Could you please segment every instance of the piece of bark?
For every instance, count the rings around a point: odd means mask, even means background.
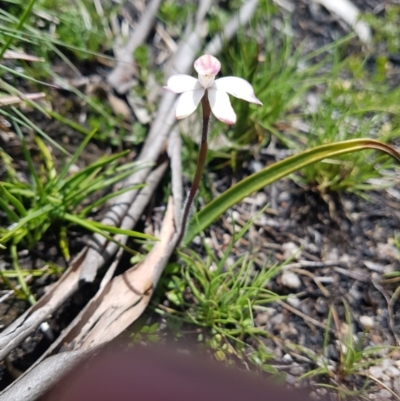
[[[101,344],[110,341],[120,334],[140,316],[148,304],[160,277],[159,272],[163,270],[175,246],[177,238],[174,221],[173,202],[170,200],[162,226],[159,240],[143,261],[132,267],[127,271],[113,279],[104,289],[103,296],[94,312],[80,332],[74,339],[74,349],[87,349]]]

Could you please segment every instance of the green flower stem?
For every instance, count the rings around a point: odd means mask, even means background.
[[[180,232],[179,237],[177,244],[180,243],[185,232],[188,216],[195,196],[198,190],[203,172],[207,154],[208,146],[208,133],[211,110],[208,98],[207,90],[201,100],[202,108],[203,120],[201,141],[197,164],[195,175],[189,192],[183,213]]]

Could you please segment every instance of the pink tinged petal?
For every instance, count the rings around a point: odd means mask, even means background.
[[[202,98],[205,92],[204,88],[183,92],[180,96],[178,100],[176,109],[175,114],[176,119],[180,120],[187,117],[193,113],[196,109]]]
[[[201,87],[201,86],[198,80],[191,76],[183,74],[176,74],[168,78],[167,84],[164,88],[172,92],[176,93],[180,93],[197,89]]]
[[[254,91],[252,85],[244,79],[237,77],[230,77],[232,76],[218,79],[214,82],[213,88],[214,87],[219,91],[223,91],[233,96],[246,101],[257,104],[262,105],[262,102],[255,97]]]
[[[208,54],[206,54],[197,59],[194,63],[194,67],[196,71],[199,75],[206,76],[216,76],[219,72],[221,68],[221,64],[218,59]]]
[[[215,90],[213,87],[208,90],[208,96],[211,108],[212,111],[216,118],[225,123],[231,125],[236,123],[236,115],[232,107],[230,102],[229,97],[226,92]]]

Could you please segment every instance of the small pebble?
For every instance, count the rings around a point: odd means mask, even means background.
[[[249,169],[250,171],[255,173],[258,172],[264,168],[264,164],[259,161],[253,160],[249,162]]]
[[[236,261],[235,260],[232,256],[228,256],[225,262],[225,265],[228,267],[230,267],[234,265]]]
[[[319,388],[315,390],[316,392],[319,396],[323,396],[325,397],[328,393],[327,389],[323,388]]]
[[[268,321],[270,317],[270,315],[266,312],[260,312],[262,313],[258,313],[255,318],[255,323],[256,321],[257,326],[264,326]]]
[[[293,361],[293,359],[290,354],[285,354],[282,359],[283,362],[288,363],[292,363]]]
[[[284,202],[288,202],[291,198],[291,193],[287,191],[283,191],[285,192],[281,192],[278,196],[278,202],[280,203]]]
[[[207,236],[204,240],[204,244],[208,247],[213,248],[213,242],[212,238],[208,237]]]
[[[310,244],[309,244],[307,248],[309,252],[317,254],[319,252],[320,248],[316,245],[312,243]]]
[[[298,308],[300,306],[301,300],[300,302],[299,298],[292,294],[289,294],[289,295],[286,300],[289,305],[295,308]]]
[[[281,281],[284,286],[293,289],[299,289],[301,286],[301,281],[298,275],[294,273],[289,271],[284,271],[281,277]]]
[[[296,380],[296,379],[293,375],[289,374],[286,374],[286,384],[287,382],[290,386],[291,385],[295,384]]]
[[[268,199],[267,195],[263,192],[258,192],[256,195],[256,205],[262,207],[266,205],[268,201]]]
[[[370,329],[374,327],[374,319],[372,317],[363,315],[365,316],[363,316],[360,317],[360,322],[362,326],[366,329]]]
[[[271,318],[270,323],[273,325],[277,325],[283,323],[284,317],[285,316],[281,313],[277,314]]]
[[[193,240],[192,242],[197,245],[201,245],[202,241],[200,236],[196,236]]]
[[[378,398],[382,400],[385,399],[390,399],[392,398],[392,394],[389,390],[385,389],[381,389],[377,394]]]
[[[383,371],[381,366],[371,366],[369,369],[369,374],[374,377],[378,379],[382,376]]]
[[[325,300],[321,297],[320,297],[316,300],[315,304],[315,308],[319,314],[326,315],[328,311],[328,306]]]
[[[337,248],[327,249],[325,251],[325,246],[323,249],[323,253],[325,254],[325,258],[328,260],[335,261],[339,260],[340,254],[339,250]]]
[[[214,272],[218,270],[218,267],[216,263],[214,261],[209,267],[209,271],[212,272]]]
[[[285,259],[289,259],[293,257],[297,260],[300,255],[300,248],[293,242],[289,242],[282,244],[283,256]]]
[[[304,372],[304,368],[297,363],[295,361],[291,366],[289,372],[293,375],[294,375],[298,376],[303,374]]]
[[[235,222],[240,222],[241,218],[240,213],[238,211],[234,210],[233,212],[232,210],[232,217]]]

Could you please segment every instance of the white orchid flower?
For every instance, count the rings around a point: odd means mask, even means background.
[[[197,59],[193,65],[198,74],[198,79],[185,74],[181,74],[173,75],[168,79],[166,89],[172,92],[180,94],[177,104],[175,115],[177,119],[182,119],[187,117],[195,111],[201,100],[207,91],[209,101],[212,112],[217,119],[227,124],[235,124],[237,117],[231,105],[228,94],[251,103],[263,105],[255,96],[252,85],[242,78],[230,76],[215,80],[215,76],[220,72],[221,64],[218,59],[210,55],[206,54]]]

